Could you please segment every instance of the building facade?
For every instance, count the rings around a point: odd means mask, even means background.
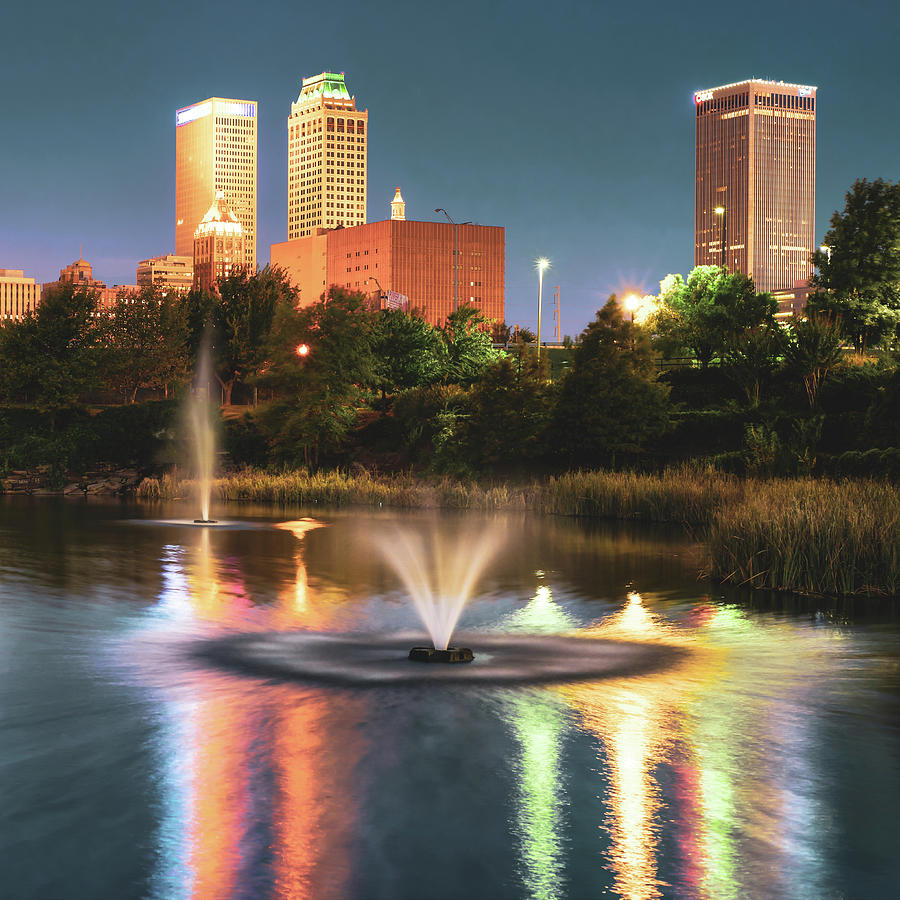
[[[301,90],[287,120],[288,142],[288,239],[308,237],[321,228],[352,227],[366,223],[367,181],[367,110],[357,110],[355,99],[348,92],[343,73],[325,73],[302,80]]]
[[[257,103],[253,101],[211,98],[178,110],[176,114],[176,153],[175,252],[177,256],[192,257],[194,236],[202,219],[220,190],[241,223],[244,243],[244,256],[242,263],[253,273],[257,268]]]
[[[164,292],[172,291],[183,293],[190,290],[193,285],[193,256],[184,257],[168,254],[164,256],[153,257],[139,262],[136,271],[136,280],[139,287],[153,286],[160,289]]]
[[[729,271],[739,271],[752,277],[759,291],[787,291],[806,283],[812,272],[811,256],[814,250],[816,87],[752,79],[696,93],[695,265],[725,265]]]
[[[343,229],[320,229],[313,235],[271,245],[271,263],[285,269],[294,285],[299,289],[301,306],[315,303],[331,285],[380,297],[392,293],[407,297],[409,308],[419,310],[427,321],[441,326],[456,305],[478,307],[489,320],[505,321],[505,231],[504,227],[415,221],[399,217]],[[399,188],[391,211],[398,216],[401,210],[398,205]]]
[[[11,320],[21,320],[27,313],[34,312],[39,304],[41,293],[41,285],[35,282],[35,278],[25,277],[24,270],[10,269],[0,269],[0,321]]]
[[[109,310],[114,306],[118,297],[132,295],[139,290],[138,285],[116,285],[108,286],[103,282],[94,278],[91,264],[83,258],[79,259],[60,270],[59,280],[52,282],[44,283],[41,292],[42,299],[46,297],[48,293],[61,285],[71,284],[78,288],[88,290],[96,294],[98,305],[101,310]]]
[[[219,278],[228,277],[234,269],[245,266],[246,251],[242,225],[237,215],[229,206],[222,191],[218,191],[214,201],[196,229],[193,246],[193,289],[215,291]]]

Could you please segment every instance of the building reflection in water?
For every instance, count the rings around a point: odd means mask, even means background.
[[[209,669],[195,667],[181,672],[179,683],[165,689],[159,753],[163,812],[160,824],[159,866],[152,881],[157,896],[205,899],[256,895],[260,870],[270,870],[273,883],[264,893],[287,900],[344,896],[350,868],[347,849],[356,810],[344,801],[352,773],[365,747],[353,729],[365,716],[361,699],[343,698],[337,709],[326,691],[260,684]],[[243,610],[252,605],[235,559],[218,559],[204,528],[191,552],[175,545],[166,548],[163,561],[163,584],[158,611],[180,622],[187,618],[225,627],[245,624]],[[308,582],[298,540],[318,522],[285,523],[298,539],[294,584],[285,585],[267,628],[309,621]]]

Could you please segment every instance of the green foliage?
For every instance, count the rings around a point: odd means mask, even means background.
[[[193,292],[188,296],[186,316],[190,335],[188,343],[194,353],[198,352],[205,335],[209,336],[214,362],[214,374],[223,391],[225,405],[230,405],[233,388],[237,380],[248,380],[260,375],[267,362],[266,350],[276,311],[281,306],[294,307],[297,294],[283,271],[277,267],[267,267],[250,275],[243,269],[237,269],[228,276],[219,280],[216,293]]]
[[[438,384],[401,393],[395,399],[393,410],[404,443],[408,448],[413,459],[423,463],[430,461],[436,449],[441,449],[454,434],[458,421],[465,411],[468,395],[459,385],[444,385]]]
[[[686,282],[680,275],[670,275],[662,282],[658,306],[652,321],[658,349],[667,357],[691,354],[705,369],[714,358],[721,358],[740,336],[748,330],[773,325],[777,303],[770,294],[757,292],[751,278],[740,273],[729,273],[716,266],[698,266],[690,273]]]
[[[817,251],[813,257],[817,271],[810,283],[817,289],[810,297],[809,308],[830,314],[839,321],[843,331],[860,351],[869,346],[897,341],[900,324],[900,184],[877,179],[871,182],[864,179],[855,181],[847,195],[844,211],[834,213],[823,243],[829,249]]]
[[[808,317],[791,322],[784,349],[789,371],[803,381],[810,407],[815,407],[820,389],[828,374],[839,365],[841,358],[842,332],[831,316],[812,311]]]
[[[520,346],[513,356],[499,359],[488,368],[468,393],[464,414],[460,418],[452,436],[441,448],[439,463],[447,471],[516,471],[533,464],[545,454],[555,394],[547,376],[548,366],[546,357],[539,359],[535,352]]]
[[[9,321],[0,328],[0,396],[8,400],[23,400],[34,404],[39,410],[53,414],[78,406],[80,397],[96,383],[97,369],[98,320],[95,316],[96,298],[94,294],[67,284],[50,291],[34,313],[27,314],[21,322]]]
[[[299,310],[286,297],[278,304],[267,348],[267,365],[260,382],[278,391],[282,399],[260,413],[260,425],[268,436],[275,458],[281,461],[301,461],[308,466],[319,466],[320,454],[332,454],[340,449],[347,434],[356,421],[357,410],[365,396],[365,388],[376,383],[374,313],[368,308],[365,295],[332,287],[326,298]],[[300,344],[308,347],[308,355],[301,357],[296,353]]]
[[[102,350],[101,355],[103,380],[129,402],[134,404],[138,389],[162,387],[185,380],[188,369],[187,344],[188,340],[187,307],[173,292],[165,296],[158,288],[146,287],[135,296],[119,297],[111,314],[102,318],[99,327]]]
[[[580,342],[572,352],[572,365],[563,381],[554,417],[554,443],[563,459],[577,466],[593,466],[614,461],[617,455],[643,453],[650,441],[664,434],[669,425],[670,408],[668,401],[669,387],[658,381],[648,338],[644,330],[623,319],[614,294],[582,334]]]
[[[373,337],[373,350],[375,359],[376,385],[385,394],[435,383],[442,378],[447,367],[448,353],[441,332],[419,317],[400,310],[383,310],[376,314]]]
[[[469,306],[462,306],[448,316],[442,331],[447,353],[445,380],[450,383],[469,384],[479,377],[485,370],[490,365],[502,355],[501,351],[494,350],[492,338],[486,320],[478,308]]]
[[[723,362],[726,373],[742,390],[750,407],[754,408],[758,406],[762,389],[771,381],[784,346],[783,332],[774,321],[741,330],[731,335],[723,346]]]

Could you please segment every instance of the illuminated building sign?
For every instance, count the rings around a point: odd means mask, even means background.
[[[177,111],[176,116],[176,127],[204,117],[210,114],[212,109],[212,103],[206,100],[206,102],[182,109]]]
[[[225,101],[215,100],[215,114],[226,116],[255,117],[256,113],[254,104],[249,102],[235,101]],[[176,116],[176,126],[180,126],[205,117],[213,113],[213,101],[206,101],[177,111]]]
[[[224,115],[233,116],[254,117],[255,113],[254,104],[245,102],[216,101],[216,112]]]
[[[807,96],[811,95],[813,89],[809,86],[800,86],[798,89],[798,96]]]
[[[694,94],[695,103],[700,103],[706,101],[711,100],[713,96],[713,93],[710,89],[705,91],[699,91]]]

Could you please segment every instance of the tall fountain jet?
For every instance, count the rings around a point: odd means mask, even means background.
[[[196,480],[198,488],[201,517],[193,521],[196,525],[216,524],[210,517],[211,490],[215,469],[216,448],[215,433],[210,413],[210,403],[206,391],[211,379],[211,354],[208,341],[204,340],[198,358],[198,373],[194,388],[188,398],[188,415],[192,437],[192,442]]]

